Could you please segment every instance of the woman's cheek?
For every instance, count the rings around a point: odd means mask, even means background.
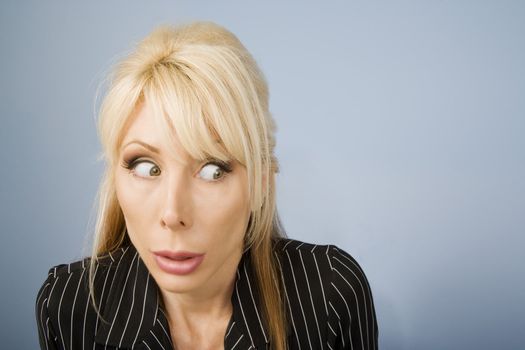
[[[134,213],[140,212],[141,202],[144,202],[146,200],[145,195],[147,196],[148,192],[144,187],[136,183],[137,180],[133,179],[131,175],[127,175],[126,177],[119,179],[116,188],[118,201],[123,211],[125,216],[133,217]]]

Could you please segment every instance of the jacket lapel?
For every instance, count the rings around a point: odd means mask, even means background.
[[[233,314],[231,323],[234,324],[230,335],[225,338],[225,349],[266,349],[269,342],[268,337],[268,333],[264,325],[260,306],[261,302],[257,285],[252,267],[249,251],[244,253],[237,270],[237,277],[234,290],[232,296]],[[240,342],[235,346],[237,341]]]
[[[97,344],[122,348],[131,348],[136,344],[151,336],[151,329],[156,327],[162,327],[157,321],[159,306],[159,298],[157,286],[135,248],[131,244],[118,259],[120,260],[112,265],[116,268],[114,276],[102,314],[103,319],[108,322],[100,321],[95,338]]]

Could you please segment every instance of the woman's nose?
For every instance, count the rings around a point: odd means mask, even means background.
[[[167,181],[166,192],[164,198],[165,201],[162,209],[161,220],[161,225],[173,231],[191,228],[193,221],[191,208],[192,206],[191,185],[189,180],[184,177],[184,175],[179,173],[168,178]]]

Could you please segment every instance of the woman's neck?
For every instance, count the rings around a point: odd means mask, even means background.
[[[233,311],[231,300],[236,278],[236,269],[230,273],[230,279],[213,279],[206,287],[190,293],[177,293],[161,290],[163,308],[166,312],[170,328],[171,337],[177,349],[215,349],[222,348],[225,332]]]
[[[204,291],[198,294],[194,293],[173,293],[161,290],[162,300],[163,306],[168,316],[170,321],[176,321],[180,320],[185,321],[194,318],[215,318],[224,314],[231,309],[231,299],[234,287],[235,279],[234,275],[226,286],[215,291]]]

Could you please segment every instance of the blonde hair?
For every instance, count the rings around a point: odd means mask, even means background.
[[[246,167],[248,176],[251,212],[248,228],[245,237],[245,250],[249,249],[262,301],[263,317],[274,349],[285,349],[287,332],[282,283],[280,273],[272,254],[272,241],[285,236],[276,210],[275,187],[275,175],[278,171],[278,163],[274,156],[275,138],[275,125],[268,106],[268,90],[266,81],[253,58],[236,36],[221,26],[206,21],[179,26],[162,25],[137,44],[135,50],[117,64],[112,74],[108,91],[100,108],[98,126],[106,167],[98,193],[99,202],[89,274],[89,286],[95,311],[99,312],[94,299],[94,268],[98,257],[129,243],[124,218],[115,194],[114,171],[118,165],[119,148],[134,108],[144,100],[153,106],[154,121],[162,126],[164,140],[169,143],[176,135],[184,148],[196,160],[211,156],[225,161],[233,158]]]

